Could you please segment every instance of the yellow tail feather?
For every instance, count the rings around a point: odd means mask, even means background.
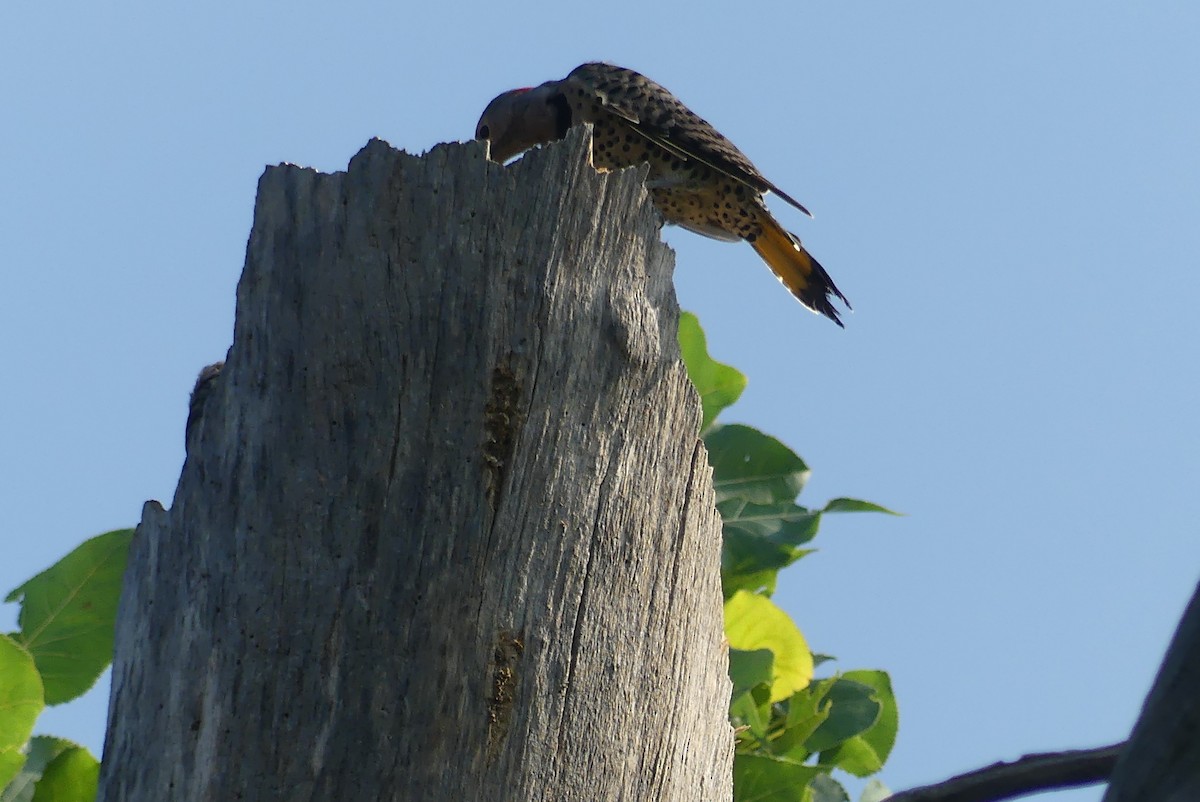
[[[831,296],[836,296],[850,309],[851,305],[816,259],[807,252],[797,237],[784,229],[765,210],[760,219],[763,232],[750,243],[788,290],[808,308],[828,317],[842,327],[838,311],[833,305]]]

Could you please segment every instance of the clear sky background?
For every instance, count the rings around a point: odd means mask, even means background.
[[[1200,322],[1200,5],[1190,2],[766,2],[465,3],[5,4],[0,8],[0,341],[6,373],[0,400],[0,590],[6,592],[92,534],[137,523],[144,499],[170,501],[182,461],[187,396],[198,368],[226,353],[258,175],[281,160],[337,171],[373,135],[417,154],[442,141],[469,138],[481,109],[498,91],[561,77],[583,60],[609,60],[655,77],[734,140],[766,175],[815,211],[815,221],[773,203],[854,303],[845,332],[796,304],[749,249],[670,230],[680,304],[700,315],[714,355],[749,374],[749,391],[725,416],[776,434],[809,461],[814,476],[801,501],[851,494],[907,512],[907,517],[828,517],[811,555],[785,574],[778,596],[818,651],[838,655],[840,667],[889,669],[902,707],[899,743],[882,779],[897,790],[1031,751],[1100,745],[1125,738],[1200,571],[1200,539],[1194,510],[1200,485]],[[46,714],[41,728],[101,749],[108,677],[84,700]],[[1096,788],[1054,795],[1055,802],[1100,799]]]

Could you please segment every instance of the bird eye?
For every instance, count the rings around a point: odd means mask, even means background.
[[[480,126],[477,132],[477,139],[490,139],[490,128],[485,124]]]

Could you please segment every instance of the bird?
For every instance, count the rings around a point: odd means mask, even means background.
[[[204,405],[213,392],[216,381],[225,365],[224,361],[206,365],[200,372],[195,382],[189,401],[189,410],[185,428],[185,448],[190,447],[194,434],[198,431],[202,418]]]
[[[532,147],[562,139],[571,127],[590,122],[593,127],[591,165],[601,172],[649,163],[646,185],[654,204],[666,221],[719,241],[748,241],[787,289],[805,306],[844,327],[833,299],[852,306],[819,262],[804,248],[799,238],[780,224],[767,208],[763,197],[770,192],[808,216],[813,216],[802,204],[766,178],[733,143],[661,85],[633,70],[601,62],[588,62],[574,69],[563,79],[501,93],[486,106],[476,127],[475,139],[487,141],[489,158],[502,164]]]

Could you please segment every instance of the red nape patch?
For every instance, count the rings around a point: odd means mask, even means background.
[[[510,91],[510,94],[517,94],[526,92],[531,91],[533,87],[520,87],[522,88],[517,88]]]

